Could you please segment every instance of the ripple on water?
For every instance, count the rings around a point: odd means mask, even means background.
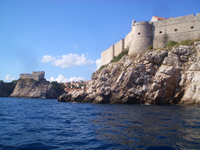
[[[139,149],[143,150],[160,149],[198,149],[200,146],[200,107],[182,106],[154,106],[126,105],[107,105],[72,103],[59,103],[55,100],[26,99],[4,98],[0,98],[0,149],[59,149],[113,149]]]

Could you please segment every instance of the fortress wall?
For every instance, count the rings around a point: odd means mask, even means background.
[[[111,46],[111,47],[101,53],[101,65],[105,65],[109,63],[114,57],[114,45]]]
[[[20,74],[20,78],[23,79],[33,79],[37,81],[39,81],[39,77],[37,75],[27,74]]]
[[[153,22],[154,25],[157,26],[157,27],[166,25],[167,26],[175,24],[181,24],[179,23],[189,22],[195,20],[197,16],[194,16],[193,14],[191,15],[183,16],[174,18],[170,18],[166,19]]]
[[[40,79],[44,79],[45,73],[44,71],[40,71],[36,72],[32,72],[32,75],[37,75]]]
[[[130,47],[132,38],[132,32],[131,32],[127,34],[124,40],[124,49],[128,47]]]
[[[28,73],[24,74],[20,74],[20,78],[25,79],[23,78],[29,79],[33,79],[39,81],[40,79],[44,79],[44,76],[45,72],[44,71],[41,71],[37,72],[32,72],[32,74],[26,74]]]
[[[179,42],[183,40],[190,39],[195,39],[199,38],[200,22],[200,15],[196,16],[192,15],[188,15],[188,16],[179,17],[175,18],[171,18],[152,23],[154,27],[153,28],[154,37],[153,44],[154,48],[156,48],[163,47],[168,41],[173,40]]]
[[[133,38],[139,38],[143,36],[152,36],[152,30],[151,23],[150,25],[148,21],[142,21],[144,22],[139,22],[134,24],[132,28],[132,32]]]
[[[147,50],[149,46],[153,45],[152,36],[152,25],[148,23],[150,22],[144,21],[143,22],[139,22],[134,24],[132,28],[132,31],[133,39],[132,39],[129,51],[129,55],[133,55],[141,52]]]
[[[124,40],[124,46],[122,49],[125,48],[129,47],[129,55],[133,55],[141,52],[147,50],[149,46],[153,45],[155,49],[156,48],[159,48],[164,46],[168,41],[173,40],[179,42],[183,40],[190,39],[196,39],[200,38],[200,13],[197,13],[196,16],[192,14],[192,15],[183,16],[179,17],[166,19],[153,22],[143,21],[144,22],[140,22],[136,23],[133,19],[132,25],[132,29],[131,32],[127,34]],[[122,41],[120,41],[105,51],[101,53],[102,62],[102,66],[108,63],[112,60],[114,56],[116,56],[122,51],[121,49]]]
[[[153,39],[153,47],[156,48],[160,48],[164,47],[167,42],[170,41],[169,36],[166,34],[162,34],[164,35],[155,36]]]
[[[122,52],[124,48],[124,39],[122,39],[115,44],[114,45],[114,56],[116,56]]]

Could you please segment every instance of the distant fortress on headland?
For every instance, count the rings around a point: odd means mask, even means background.
[[[173,18],[169,18],[167,19],[159,17],[153,16],[150,22],[147,21],[137,22],[134,20],[132,21],[131,32],[127,34],[125,38],[119,41],[106,50],[101,53],[101,65],[103,65],[107,64],[116,56],[120,53],[126,48],[129,48],[129,55],[133,55],[141,52],[147,50],[149,46],[153,46],[153,48],[160,48],[164,46],[167,42],[172,40],[175,41],[179,42],[183,40],[190,39],[196,39],[200,38],[200,13],[197,13],[196,16],[194,14],[190,15]]]
[[[45,75],[45,72],[43,71],[40,71],[36,72],[32,72],[32,74],[24,73],[26,74],[20,74],[20,78],[23,79],[33,79],[37,81],[42,80],[40,79],[44,79]]]

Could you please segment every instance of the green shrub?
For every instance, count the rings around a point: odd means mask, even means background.
[[[153,48],[153,46],[149,46],[148,49],[148,50],[152,50]]]
[[[103,65],[98,69],[101,70],[106,67],[107,67],[107,63],[106,65]]]
[[[64,83],[58,83],[57,81],[53,81],[50,83],[54,86],[53,87],[57,93],[62,92],[64,92],[64,90],[66,87]]]
[[[14,80],[10,83],[15,83],[16,84],[18,80]]]
[[[188,46],[192,44],[191,40],[187,39],[188,40],[184,40],[179,43],[179,45],[188,45]]]
[[[170,46],[174,46],[178,44],[178,42],[174,41],[170,41],[164,46],[172,47]]]
[[[111,62],[118,62],[123,56],[128,54],[128,50],[125,50],[123,51],[117,56],[112,59]]]

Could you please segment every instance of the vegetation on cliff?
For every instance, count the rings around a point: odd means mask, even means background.
[[[0,97],[8,97],[13,91],[15,87],[16,83],[4,83],[1,79],[0,84]]]
[[[65,93],[65,89],[66,87],[64,83],[59,83],[56,81],[52,81],[51,84],[55,90],[58,96],[63,95],[61,94]]]
[[[200,42],[191,42],[192,45],[180,45],[179,43],[172,48],[168,47],[159,49],[154,49],[139,54],[133,57],[127,56],[129,55],[124,55],[119,61],[110,63],[105,66],[101,68],[92,74],[92,79],[88,86],[88,90],[84,91],[75,91],[64,94],[59,97],[57,101],[70,102],[80,102],[103,103],[148,104],[200,104],[199,91],[200,85],[199,81],[200,77],[200,59],[199,61],[200,53]]]
[[[126,49],[116,56],[111,60],[111,64],[113,62],[118,62],[123,56],[128,54],[129,48],[126,48]]]

